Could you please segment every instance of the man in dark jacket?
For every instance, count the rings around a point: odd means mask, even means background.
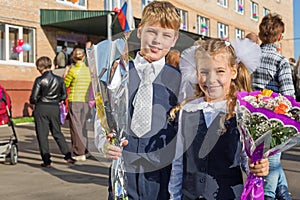
[[[50,69],[52,64],[50,58],[44,56],[39,58],[36,62],[37,69],[41,74],[41,76],[37,77],[35,81],[33,86],[32,91],[30,98],[30,103],[35,105],[34,113],[35,125],[36,132],[39,145],[40,152],[43,162],[41,165],[43,167],[51,167],[51,156],[49,150],[49,144],[48,139],[49,129],[51,133],[59,147],[61,152],[64,156],[64,158],[67,162],[71,164],[75,163],[75,160],[71,158],[71,153],[64,137],[61,131],[60,122],[60,112],[59,103],[63,101],[67,97],[64,81],[61,77],[54,75]]]

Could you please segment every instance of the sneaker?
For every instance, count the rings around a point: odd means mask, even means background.
[[[51,164],[48,164],[43,163],[42,162],[41,167],[49,168],[52,168]]]
[[[81,156],[77,156],[71,157],[77,161],[86,161],[86,156],[84,155],[79,155]]]
[[[75,160],[76,159],[70,158],[66,160],[68,162],[66,163],[73,164],[77,161]]]

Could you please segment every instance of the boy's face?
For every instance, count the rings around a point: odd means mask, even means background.
[[[139,27],[138,30],[137,36],[141,41],[141,46],[140,55],[150,62],[153,62],[159,60],[164,57],[165,57],[168,52],[169,52],[170,48],[174,46],[176,42],[178,37],[178,33],[173,29],[165,28],[163,28],[159,22],[154,22],[156,23],[151,23],[151,25],[148,23],[144,24],[144,25]]]
[[[215,55],[211,58],[208,57],[200,60],[197,62],[201,65],[198,69],[198,77],[199,85],[201,89],[205,94],[207,101],[215,102],[219,101],[224,100],[229,91],[231,80],[236,78],[237,72],[236,68],[229,67],[228,54],[224,53]]]

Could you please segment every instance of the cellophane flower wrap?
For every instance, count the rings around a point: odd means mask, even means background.
[[[282,152],[296,145],[300,140],[300,103],[295,101],[293,97],[286,96],[264,89],[263,91],[243,92],[239,92],[237,95],[237,116],[238,126],[247,155],[251,158],[252,162],[255,162],[273,155],[277,153]],[[241,200],[264,200],[264,194],[263,185],[264,181],[262,177],[257,177],[250,173],[246,180],[241,198]]]
[[[87,52],[90,70],[95,101],[98,119],[102,128],[102,133],[106,135],[114,132],[114,136],[111,140],[111,143],[122,148],[122,142],[124,141],[127,130],[128,104],[127,90],[128,78],[128,66],[123,60],[122,56],[125,49],[125,38],[113,40],[105,40],[95,45],[90,49]],[[113,196],[113,200],[128,200],[127,189],[127,178],[125,172],[123,156],[112,161],[111,172],[111,180]]]

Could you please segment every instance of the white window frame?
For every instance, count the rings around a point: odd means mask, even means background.
[[[187,31],[188,29],[188,11],[180,9],[178,9],[182,22],[180,28],[182,30],[183,30]]]
[[[155,0],[142,0],[142,9],[144,9],[144,7],[148,5],[150,3],[154,1]]]
[[[208,18],[198,15],[197,16],[197,33],[204,36],[209,36],[210,32],[209,26],[210,20]],[[201,32],[202,28],[204,28],[203,26],[205,26],[205,30],[204,32]]]
[[[228,0],[217,0],[217,3],[218,5],[223,7],[226,8],[228,7]]]
[[[239,14],[244,15],[244,0],[235,0],[235,12]],[[243,9],[240,8],[241,6],[242,8]]]
[[[235,32],[236,39],[243,39],[245,36],[245,31],[238,28],[237,29],[236,27]]]
[[[218,33],[218,37],[223,39],[227,38],[227,40],[229,36],[228,33],[229,33],[228,30],[228,25],[224,24],[220,22],[218,22],[218,31],[217,29]]]
[[[272,12],[268,9],[264,7],[263,8],[263,16],[265,16],[270,13]]]
[[[24,27],[20,26],[13,25],[2,23],[5,27],[5,39],[4,43],[5,47],[5,56],[4,60],[0,60],[0,64],[23,65],[21,66],[35,66],[34,64],[36,59],[34,55],[36,55],[35,50],[36,46],[35,41],[36,34],[35,33],[36,30],[33,28]],[[31,55],[33,55],[33,61],[31,62],[23,62],[23,51],[18,54],[18,60],[16,60],[10,59],[11,53],[10,55],[10,50],[9,41],[10,43],[9,36],[9,32],[10,28],[13,28],[18,30],[18,39],[23,39],[23,28],[30,29],[33,31],[33,39],[32,37],[33,44],[31,47],[31,51],[32,51]]]
[[[83,9],[86,9],[87,7],[87,1],[89,0],[79,0],[75,3],[73,3],[69,0],[57,0],[55,1],[66,5],[75,7]],[[80,2],[84,2],[84,5],[81,5]]]
[[[251,11],[250,9],[251,13],[250,12],[251,15],[251,19],[256,20],[254,21],[258,21],[259,15],[258,4],[255,2],[251,1],[250,4]],[[255,13],[257,17],[254,17],[254,15]]]
[[[107,10],[111,11],[115,8],[121,8],[123,5],[125,1],[126,0],[104,0],[104,10]]]

